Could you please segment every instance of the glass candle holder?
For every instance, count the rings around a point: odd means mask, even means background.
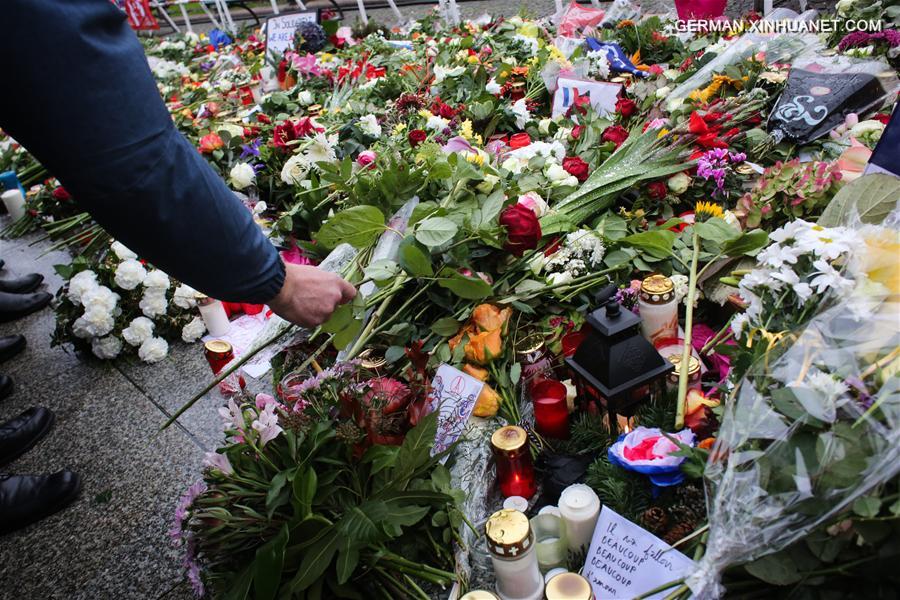
[[[565,439],[569,438],[569,414],[567,400],[567,387],[559,381],[549,380],[543,380],[532,386],[531,392],[534,408],[535,426],[539,434],[548,438]]]
[[[544,591],[544,582],[539,569],[535,549],[534,536],[527,518],[521,511],[503,509],[492,514],[486,523],[485,530],[495,574],[497,592],[502,600],[542,600]]]
[[[491,445],[496,464],[497,478],[503,497],[520,496],[527,499],[532,497],[537,490],[534,468],[529,448],[527,435],[524,429],[514,425],[503,427],[495,431],[491,438]]]
[[[538,333],[531,333],[516,341],[516,353],[518,362],[522,365],[522,378],[524,382],[529,382],[533,385],[538,382],[553,377],[553,365],[550,355],[546,349],[544,337]]]
[[[659,339],[676,336],[678,329],[678,304],[675,297],[674,286],[670,278],[661,275],[652,275],[642,281],[638,303],[641,317],[641,326],[644,337],[654,343]]]
[[[530,521],[535,538],[536,549],[539,567],[542,573],[546,573],[552,569],[567,566],[568,546],[564,521],[557,515],[545,513],[533,517]]]

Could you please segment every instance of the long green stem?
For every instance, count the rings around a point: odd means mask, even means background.
[[[684,425],[685,402],[688,383],[689,363],[691,355],[691,342],[693,319],[693,312],[697,281],[697,269],[701,245],[699,234],[693,232],[693,251],[690,270],[684,331],[684,346],[680,366],[675,426],[675,431],[681,430]]]

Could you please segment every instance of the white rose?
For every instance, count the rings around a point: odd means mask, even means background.
[[[380,137],[382,134],[382,129],[377,120],[375,115],[370,114],[363,117],[359,120],[359,127],[364,133],[372,137]]]
[[[190,309],[196,306],[196,297],[197,293],[195,289],[187,285],[183,284],[176,288],[173,295],[173,303],[178,307],[184,309]]]
[[[98,286],[96,273],[90,270],[86,270],[78,273],[69,282],[68,298],[76,305],[81,305],[81,299],[85,292],[95,289]]]
[[[545,172],[548,179],[552,182],[559,182],[566,179],[570,176],[561,165],[555,163],[551,163],[547,168]]]
[[[94,355],[101,359],[107,360],[116,358],[122,350],[122,341],[118,338],[114,336],[106,336],[106,337],[94,339],[92,343],[92,351]]]
[[[501,168],[510,172],[514,174],[520,174],[523,169],[527,164],[527,160],[525,160],[515,157],[509,157],[501,164]]]
[[[168,349],[168,343],[162,338],[154,337],[146,340],[142,343],[138,351],[139,358],[145,362],[150,363],[154,363],[160,361],[167,355]]]
[[[144,280],[144,286],[147,288],[156,288],[163,291],[167,290],[170,285],[170,279],[166,273],[158,269],[150,272]]]
[[[561,186],[574,187],[578,187],[580,182],[575,176],[570,175],[565,179],[558,183]]]
[[[152,320],[145,317],[136,317],[126,328],[122,330],[121,335],[126,342],[133,346],[138,346],[151,337],[155,326]]]
[[[238,190],[242,190],[253,184],[255,181],[255,172],[252,166],[247,163],[240,162],[234,165],[230,172],[230,182],[233,187]]]
[[[449,125],[449,121],[442,117],[436,115],[432,115],[426,122],[426,128],[433,130],[437,132],[441,132],[445,130]]]
[[[183,341],[189,343],[194,342],[203,336],[206,331],[206,327],[201,317],[194,317],[193,320],[188,323],[183,327],[181,335]]]
[[[656,91],[655,96],[658,99],[663,99],[667,97],[672,91],[669,86],[665,86],[660,88]]]
[[[114,280],[117,286],[125,290],[132,290],[139,286],[145,279],[147,275],[145,268],[140,262],[134,259],[126,259],[118,265],[115,274]]]
[[[138,255],[132,251],[123,244],[118,241],[114,241],[111,245],[111,249],[116,256],[121,260],[136,259]]]
[[[154,288],[148,288],[145,291],[139,305],[144,315],[151,318],[157,317],[166,314],[168,305],[164,289]]]
[[[308,106],[314,102],[314,96],[310,91],[306,90],[301,90],[298,94],[297,100],[300,105],[304,106]]]
[[[691,177],[685,173],[681,172],[674,175],[668,179],[667,184],[668,188],[676,195],[679,195],[685,192],[691,184]]]
[[[305,178],[308,168],[307,160],[301,155],[294,155],[287,160],[284,165],[281,172],[281,180],[288,185],[300,184]]]
[[[544,118],[539,121],[538,128],[539,132],[544,135],[548,135],[550,128],[554,121],[549,118]]]
[[[74,335],[82,339],[90,339],[104,336],[112,330],[115,324],[114,319],[110,313],[100,309],[87,309],[84,314],[75,321],[72,327]]]

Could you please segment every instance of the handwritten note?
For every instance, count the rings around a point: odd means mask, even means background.
[[[564,115],[574,103],[577,97],[589,97],[592,108],[601,116],[615,111],[615,106],[618,95],[622,88],[621,84],[617,84],[588,80],[560,77],[558,81],[558,88],[554,94],[552,110],[552,116]]]
[[[590,581],[596,598],[606,600],[631,599],[665,584],[682,578],[694,570],[693,561],[655,536],[604,506],[599,517],[583,570],[583,575]],[[662,600],[672,589],[648,597],[653,600]]]
[[[293,41],[296,30],[301,22],[318,22],[318,11],[310,10],[270,17],[266,21],[265,29],[266,37],[266,56],[271,59],[278,59],[287,50],[293,48]]]
[[[437,429],[431,455],[433,456],[449,448],[461,435],[484,385],[484,383],[447,364],[442,364],[438,368],[432,381],[429,397],[429,409],[439,411]]]

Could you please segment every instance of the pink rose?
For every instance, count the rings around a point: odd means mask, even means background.
[[[378,155],[373,151],[369,150],[365,150],[359,154],[355,162],[361,167],[375,168],[375,162]]]

